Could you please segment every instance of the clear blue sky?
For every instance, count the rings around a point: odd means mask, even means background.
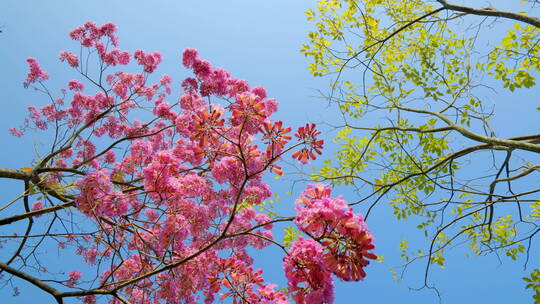
[[[188,75],[179,62],[183,48],[194,47],[215,65],[225,67],[238,78],[245,79],[251,84],[265,86],[270,96],[276,97],[280,105],[279,117],[290,124],[297,126],[306,121],[317,122],[335,120],[334,111],[318,98],[317,89],[326,90],[328,80],[312,78],[307,72],[307,60],[298,52],[310,28],[303,14],[313,1],[288,1],[284,0],[264,1],[248,0],[214,1],[23,1],[7,0],[1,4],[0,25],[4,26],[0,35],[0,66],[3,75],[0,79],[1,101],[4,109],[0,123],[0,140],[4,146],[0,151],[0,167],[7,168],[27,167],[36,154],[34,146],[48,141],[31,133],[21,140],[8,135],[7,128],[19,125],[26,113],[26,106],[33,104],[44,104],[43,96],[21,87],[27,70],[26,57],[36,57],[51,77],[50,88],[58,88],[74,76],[67,74],[65,66],[57,61],[59,51],[77,47],[68,37],[68,31],[88,20],[99,24],[110,21],[118,25],[121,49],[133,50],[158,51],[165,57],[157,74],[168,73],[177,82]],[[387,208],[380,208],[373,213],[368,224],[376,237],[377,253],[386,256],[382,264],[374,263],[367,268],[367,280],[357,283],[336,283],[336,303],[438,303],[439,299],[430,291],[412,291],[408,289],[420,286],[423,279],[424,262],[412,265],[401,283],[395,283],[388,269],[400,264],[398,244],[403,237],[416,232],[413,223],[395,221]],[[530,271],[522,272],[522,261],[514,263],[503,257],[501,264],[495,256],[465,258],[463,249],[458,248],[448,253],[446,269],[432,268],[431,279],[442,292],[442,303],[530,303],[530,292],[524,290],[520,278]],[[0,290],[0,302],[4,304],[21,303],[52,303],[52,298],[33,287],[20,283],[22,296],[13,298],[9,287]],[[264,269],[267,280],[285,286],[281,263],[281,253],[277,250],[267,250],[255,263]],[[293,197],[285,194],[289,189],[284,182],[275,187],[282,198],[280,210],[292,215]],[[1,181],[0,197],[4,202],[12,197],[19,184]],[[529,266],[538,267],[538,252],[533,252]],[[345,190],[342,194],[349,200],[354,200],[354,194]],[[0,227],[0,234],[10,233],[9,227]],[[523,113],[525,122],[533,114]],[[294,187],[293,194],[297,194],[301,187]]]

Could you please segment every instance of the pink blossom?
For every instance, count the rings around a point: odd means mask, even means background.
[[[43,208],[43,202],[41,201],[38,201],[34,202],[32,206],[32,210],[38,210]]]
[[[283,293],[282,291],[277,291],[273,290],[277,287],[277,285],[270,283],[269,283],[260,288],[259,286],[258,292],[260,295],[260,299],[258,299],[258,302],[254,302],[252,303],[269,304],[287,304],[288,302],[287,298]]]
[[[49,78],[49,74],[43,71],[35,58],[29,58],[26,60],[29,65],[30,70],[26,78],[24,84],[23,82],[24,87],[28,87],[30,84],[41,81],[46,80]]]
[[[160,84],[164,86],[172,84],[171,83],[171,77],[169,75],[165,74],[161,76]]]
[[[193,70],[195,74],[198,78],[203,80],[210,76],[210,75],[212,71],[212,67],[209,61],[205,60],[196,60],[193,64]]]
[[[228,85],[228,90],[227,94],[232,97],[233,97],[239,94],[249,91],[249,86],[247,82],[243,80],[231,78],[227,81]]]
[[[16,128],[9,128],[9,132],[10,132],[12,136],[21,137],[25,134],[20,130]]]
[[[269,116],[274,113],[278,110],[278,106],[277,101],[273,98],[269,98],[271,99],[265,99],[264,102],[266,115]]]
[[[47,129],[47,123],[43,120],[35,120],[34,123],[37,128],[41,130],[43,130]]]
[[[240,161],[234,157],[225,157],[214,165],[212,169],[212,175],[218,183],[222,183],[229,182],[236,184],[240,183],[240,182],[244,176],[244,173]]]
[[[145,53],[144,51],[140,50],[136,50],[134,54],[134,57],[137,61],[139,65],[143,65],[144,67],[144,71],[148,73],[152,73],[157,67],[161,62],[162,58],[160,53],[155,52],[151,53]]]
[[[84,178],[78,180],[77,184],[81,191],[75,200],[78,209],[90,216],[119,216],[125,214],[128,209],[128,203],[125,195],[121,192],[113,190],[113,185],[109,174],[104,168],[87,174]]]
[[[259,97],[259,98],[264,99],[267,97],[266,89],[265,88],[260,86],[255,86],[257,87],[252,88],[251,92]]]
[[[156,105],[154,112],[157,116],[174,122],[177,116],[177,113],[172,110],[170,105],[165,102],[161,102]]]
[[[60,121],[67,117],[67,112],[64,110],[57,110],[55,105],[53,104],[49,104],[44,106],[40,109],[40,111],[43,115],[47,117],[47,122],[51,122]]]
[[[80,271],[78,271],[74,270],[74,271],[69,272],[69,278],[66,282],[66,285],[73,288],[78,282],[82,275]]]
[[[231,105],[232,114],[231,119],[233,125],[238,126],[250,134],[254,134],[258,132],[262,124],[267,117],[264,104],[259,96],[251,93],[237,94],[236,102]]]
[[[288,291],[297,304],[314,304],[333,303],[334,298],[333,291],[333,280],[330,273],[326,269],[322,261],[323,255],[323,250],[320,244],[312,240],[308,240],[303,238],[299,238],[292,244],[288,255],[283,259],[285,274],[288,280]]]
[[[183,94],[180,98],[180,106],[183,110],[190,111],[196,111],[200,109],[202,107],[206,105],[205,101],[200,98],[201,97],[194,93],[185,93],[187,94]]]
[[[84,89],[84,85],[80,82],[76,80],[70,80],[68,83],[69,89],[73,91],[82,91]]]
[[[147,141],[139,139],[140,140],[135,140],[132,144],[130,148],[130,152],[132,156],[137,162],[141,163],[146,164],[149,159],[151,159],[151,157],[154,152],[152,145]]]
[[[55,163],[57,167],[66,168],[68,166],[66,162],[63,160],[59,159],[58,161],[57,159]]]
[[[183,80],[181,85],[183,89],[189,93],[192,93],[198,90],[199,86],[199,85],[196,79],[190,77]]]
[[[321,184],[311,184],[297,201],[297,215],[294,221],[301,230],[319,239],[324,246],[324,264],[331,272],[346,281],[357,281],[363,279],[366,275],[364,269],[369,263],[368,259],[377,259],[376,255],[370,251],[374,248],[373,239],[361,216],[353,213],[351,209],[343,199],[330,197],[331,189]]]
[[[185,49],[183,52],[182,59],[182,63],[186,68],[191,69],[193,66],[196,60],[198,60],[198,51],[195,49]]]
[[[68,158],[72,156],[73,152],[73,149],[71,148],[66,148],[68,149],[63,149],[60,153],[60,157],[64,158]]]
[[[109,65],[115,66],[119,64],[124,65],[125,65],[129,64],[130,58],[130,54],[126,51],[121,51],[117,49],[114,49],[109,52],[105,52],[105,50],[104,50],[100,53],[102,61]]]
[[[61,51],[63,52],[60,52],[60,61],[62,62],[67,61],[70,66],[76,68],[78,67],[79,63],[78,56],[70,52],[65,51]]]
[[[83,299],[83,303],[86,304],[96,304],[96,297],[94,295],[90,295],[88,296],[84,296]]]
[[[254,217],[254,219],[256,222],[256,223],[260,225],[265,224],[264,228],[267,229],[272,229],[273,227],[273,223],[271,223],[268,222],[271,222],[271,218],[269,217],[265,214],[261,213],[257,213]]]
[[[110,150],[105,153],[105,162],[111,164],[115,162],[115,155],[114,151]]]
[[[116,30],[116,26],[111,23],[107,23],[101,26],[97,26],[94,22],[86,22],[84,25],[75,29],[70,32],[70,37],[74,40],[80,41],[83,46],[88,47],[95,46],[98,41],[103,37],[108,37],[114,47],[118,46],[118,40],[115,34]]]
[[[90,265],[92,265],[96,264],[98,255],[99,255],[99,251],[95,248],[91,248],[87,250],[83,249],[81,253],[83,256],[84,261]]]

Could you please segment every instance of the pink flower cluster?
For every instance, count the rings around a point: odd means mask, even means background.
[[[69,274],[69,278],[66,282],[66,285],[69,287],[74,287],[78,282],[82,275],[80,271],[78,271],[74,270],[76,271],[71,271]]]
[[[243,303],[241,302],[264,304],[288,304],[287,297],[280,291],[275,291],[276,284],[266,283],[265,285],[262,275],[262,270],[253,271],[253,268],[246,262],[234,256],[220,262],[220,274],[209,279],[211,283],[211,289],[217,293],[223,285],[229,291],[220,295],[220,301],[230,297],[233,299],[233,303]],[[209,303],[213,302],[214,297],[207,297],[204,303]]]
[[[103,62],[108,65],[115,66],[119,64],[122,65],[128,65],[130,58],[128,51],[122,51],[115,49],[108,51],[107,46],[109,42],[116,48],[118,45],[118,39],[115,34],[117,29],[115,24],[109,23],[99,26],[92,22],[87,22],[82,26],[71,31],[70,35],[72,39],[80,42],[82,47],[94,47]],[[77,68],[79,64],[78,56],[66,51],[62,51],[60,54],[60,61],[67,61],[70,66]],[[106,41],[101,41],[105,39],[109,39]]]
[[[119,216],[125,214],[129,207],[129,202],[126,197],[121,191],[113,190],[114,187],[109,174],[104,168],[99,170],[90,172],[83,178],[77,181],[77,187],[81,190],[81,194],[76,199],[77,208],[83,212],[91,216]]]
[[[233,78],[229,72],[220,68],[213,68],[209,62],[200,58],[196,49],[186,49],[183,53],[182,62],[185,67],[193,71],[196,77],[194,78],[188,78],[183,81],[183,87],[189,92],[193,92],[197,91],[204,97],[212,95],[223,96],[229,98],[236,98],[236,107],[242,107],[237,103],[242,94],[248,95],[255,94],[260,100],[255,103],[263,102],[266,111],[265,115],[268,116],[274,111],[278,109],[275,100],[266,98],[266,91],[261,87],[255,87],[250,90],[248,84],[243,80]]]
[[[266,170],[282,174],[278,161],[289,149],[291,128],[270,118],[277,110],[277,102],[261,87],[250,87],[246,81],[237,79],[224,69],[214,67],[193,49],[185,49],[181,63],[195,75],[182,81],[184,92],[175,102],[169,100],[172,79],[166,74],[153,84],[151,78],[162,58],[160,54],[136,50],[132,55],[143,70],[137,74],[120,71],[118,65],[129,64],[130,53],[116,49],[108,50],[107,45],[118,47],[115,25],[107,24],[100,26],[89,22],[71,32],[70,36],[79,42],[88,56],[97,54],[101,69],[95,80],[85,73],[82,81],[71,80],[62,97],[43,107],[31,106],[24,127],[10,131],[18,137],[32,122],[37,129],[54,128],[59,136],[49,160],[42,169],[50,171],[41,185],[70,185],[65,193],[74,196],[77,209],[95,223],[97,232],[79,237],[71,235],[58,243],[63,248],[70,243],[77,244],[77,253],[91,266],[111,265],[100,275],[103,288],[114,288],[119,282],[135,278],[157,269],[161,270],[119,290],[129,302],[146,304],[162,302],[196,303],[203,299],[210,304],[219,293],[224,298],[253,303],[286,303],[288,298],[272,284],[264,282],[261,271],[252,269],[253,260],[247,248],[260,249],[273,243],[272,225],[275,220],[255,207],[271,197],[272,192],[263,179]],[[363,274],[351,264],[365,266],[363,258],[369,256],[371,237],[359,216],[353,214],[343,201],[314,193],[330,191],[313,186],[299,199],[297,225],[317,241],[301,239],[294,244],[285,260],[290,292],[299,303],[315,303],[316,297],[330,303],[332,299],[331,272],[345,279],[356,279]],[[296,137],[302,149],[292,155],[303,163],[319,154],[323,145],[313,124],[298,128]],[[81,51],[81,58],[64,50],[59,58],[82,73],[81,62],[91,62]],[[34,59],[29,59],[30,71],[26,85],[48,78]],[[80,273],[72,272],[66,285],[73,287],[78,284]],[[90,295],[82,300],[86,303],[96,303],[96,298]],[[332,243],[332,237],[346,243]]]
[[[98,51],[104,63],[114,66],[119,65],[125,65],[129,64],[130,58],[130,56],[129,52],[125,51],[121,51],[117,49],[113,49],[113,50],[107,52],[103,47],[98,47]]]
[[[299,228],[313,239],[307,240],[301,238],[294,242],[288,255],[284,260],[284,270],[289,282],[289,291],[298,303],[320,304],[321,303],[332,303],[332,274],[346,281],[358,281],[367,276],[363,268],[369,264],[368,259],[377,259],[376,255],[370,251],[374,248],[373,239],[360,214],[354,214],[351,209],[343,199],[330,197],[331,189],[321,184],[310,184],[296,203],[297,216],[295,222]]]
[[[32,206],[32,210],[38,210],[43,208],[43,202],[41,201],[38,201],[34,202]]]
[[[73,91],[82,91],[84,88],[84,84],[76,80],[72,80],[68,82],[69,89]]]
[[[66,51],[61,51],[60,54],[60,61],[62,62],[67,61],[67,62],[71,67],[76,68],[79,66],[79,61],[77,55],[74,54]]]
[[[157,67],[161,62],[162,58],[160,54],[156,52],[150,53],[146,53],[142,50],[138,50],[134,52],[134,58],[137,60],[138,64],[143,66],[144,67],[144,71],[148,73],[152,73]]]
[[[26,60],[29,65],[30,70],[23,84],[25,88],[26,87],[33,83],[38,82],[49,79],[49,74],[43,71],[35,58],[29,58]]]
[[[285,274],[288,280],[288,290],[291,295],[297,304],[313,304],[332,303],[334,298],[333,291],[333,281],[330,272],[324,267],[323,256],[323,250],[320,244],[310,239],[298,238],[292,245],[288,255],[284,259],[284,268]]]
[[[118,39],[115,33],[117,29],[113,23],[107,23],[101,26],[97,26],[94,22],[86,22],[85,24],[75,29],[70,32],[70,37],[74,40],[76,40],[80,42],[82,46],[87,47],[95,46],[99,41],[103,37],[108,37],[114,46],[118,46]]]
[[[314,160],[316,159],[314,152],[320,155],[323,147],[324,141],[321,139],[317,139],[317,136],[321,133],[315,129],[315,124],[311,123],[299,128],[295,136],[296,137],[303,141],[304,145],[302,149],[297,151],[293,153],[292,157],[297,159],[304,164],[308,163],[309,159]]]
[[[357,281],[363,279],[366,275],[363,268],[369,264],[368,259],[377,259],[376,255],[370,251],[374,248],[372,236],[360,214],[354,214],[351,209],[343,199],[330,197],[330,188],[321,184],[310,184],[297,201],[297,215],[295,222],[301,230],[309,234],[321,243],[325,249],[324,261],[327,268],[337,276],[346,281]]]

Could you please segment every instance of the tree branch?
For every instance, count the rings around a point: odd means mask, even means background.
[[[30,172],[26,172],[21,170],[17,170],[11,169],[0,168],[0,178],[4,178],[22,180],[29,180],[31,176]]]
[[[74,201],[63,204],[57,205],[47,208],[40,209],[13,216],[2,219],[0,219],[0,226],[10,224],[17,221],[48,213],[75,206],[75,202]]]
[[[533,144],[528,142],[524,142],[510,139],[503,139],[501,138],[484,136],[480,134],[473,132],[458,125],[454,123],[449,119],[445,116],[439,112],[435,112],[426,110],[419,109],[407,108],[396,105],[395,107],[400,110],[417,113],[432,115],[436,117],[445,122],[448,126],[462,134],[464,136],[472,140],[496,146],[501,146],[506,147],[510,149],[518,149],[525,150],[533,152],[540,153],[540,145]]]
[[[32,284],[50,294],[55,297],[58,303],[63,303],[62,299],[60,296],[61,293],[56,289],[46,284],[42,281],[35,277],[11,267],[4,263],[0,262],[0,269],[7,272]]]
[[[540,28],[540,18],[536,17],[523,15],[516,13],[505,11],[501,11],[490,7],[478,9],[473,8],[469,7],[451,4],[447,3],[446,0],[437,0],[445,9],[455,11],[462,12],[468,14],[494,17],[498,17],[515,20],[529,24],[538,28]]]

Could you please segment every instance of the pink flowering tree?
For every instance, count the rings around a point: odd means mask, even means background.
[[[115,25],[110,23],[100,26],[89,22],[69,33],[82,46],[78,55],[67,51],[60,52],[60,60],[79,73],[79,80],[71,80],[57,97],[49,90],[44,82],[50,77],[33,58],[27,59],[30,69],[23,86],[39,90],[50,100],[49,104],[28,107],[29,115],[20,127],[9,129],[14,136],[22,136],[29,130],[36,129],[52,138],[46,152],[29,167],[20,169],[0,169],[0,177],[22,181],[24,192],[12,202],[0,208],[0,225],[12,228],[12,237],[2,239],[1,245],[10,258],[0,262],[1,281],[17,286],[17,280],[23,280],[49,294],[59,303],[74,297],[87,304],[107,301],[111,303],[206,303],[228,299],[234,303],[333,303],[333,278],[349,281],[360,281],[366,276],[364,269],[375,256],[372,236],[360,215],[354,213],[343,198],[332,196],[330,188],[320,184],[310,184],[296,202],[296,217],[282,217],[260,212],[255,207],[271,196],[272,191],[262,178],[266,172],[282,175],[279,160],[289,156],[305,164],[321,153],[323,142],[314,124],[306,124],[294,132],[282,122],[272,120],[271,115],[278,110],[276,100],[268,97],[264,88],[250,86],[225,70],[214,67],[193,49],[183,50],[182,64],[194,74],[181,82],[182,95],[178,98],[171,97],[172,79],[166,75],[157,78],[153,75],[162,59],[160,54],[138,50],[133,53],[119,49]],[[253,252],[269,245],[281,247],[283,254],[283,269],[289,285],[281,289],[263,279],[262,271],[253,268]],[[272,229],[275,222],[295,222],[302,235],[285,245],[274,239]],[[77,254],[87,266],[46,265],[46,254],[51,246],[58,247],[60,254]],[[138,66],[129,68],[141,72],[131,73],[121,70],[129,64]]]

